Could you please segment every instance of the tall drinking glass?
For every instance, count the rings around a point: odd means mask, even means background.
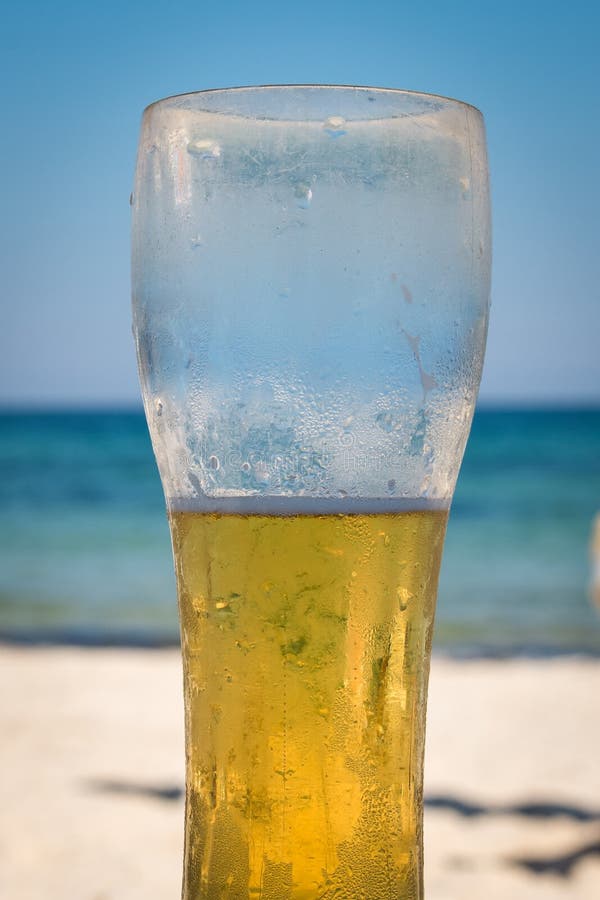
[[[133,197],[133,315],[145,410],[166,498],[177,576],[184,672],[187,765],[183,897],[271,900],[422,898],[422,777],[427,680],[438,575],[447,516],[473,413],[483,360],[489,298],[490,239],[487,170],[482,116],[470,105],[441,97],[395,90],[322,86],[268,87],[197,92],[156,102],[144,113]]]

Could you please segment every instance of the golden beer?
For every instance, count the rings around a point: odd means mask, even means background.
[[[178,584],[185,681],[187,776],[184,900],[310,900],[376,900],[416,900],[422,896],[422,768],[427,680],[438,575],[447,515],[442,509],[392,513],[316,515],[244,515],[175,511],[170,516]]]

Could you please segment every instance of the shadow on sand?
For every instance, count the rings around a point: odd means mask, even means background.
[[[87,787],[96,792],[124,795],[163,801],[179,801],[184,795],[183,789],[176,785],[156,785],[107,779],[95,779],[87,782]]]
[[[586,843],[563,854],[551,857],[514,858],[510,860],[512,864],[524,869],[535,875],[544,875],[551,874],[566,878],[570,877],[575,864],[585,857],[592,856],[600,857],[600,840]]]
[[[504,805],[481,805],[448,795],[430,795],[425,798],[425,808],[433,810],[447,810],[467,818],[490,816],[516,816],[544,820],[559,818],[566,818],[579,823],[600,822],[600,811],[569,804],[538,801]],[[536,875],[554,875],[566,878],[570,876],[575,865],[582,859],[589,856],[600,856],[600,840],[585,843],[562,854],[550,857],[514,857],[507,860],[508,864],[518,867]],[[87,782],[87,788],[97,792],[138,797],[167,802],[179,802],[184,794],[183,789],[177,785],[158,785],[107,779],[96,779]]]
[[[453,796],[445,795],[430,795],[425,798],[425,807],[438,810],[449,810],[467,818],[486,816],[519,816],[536,819],[567,818],[579,822],[585,822],[600,821],[600,809],[594,810],[568,804],[549,802],[527,802],[520,804],[500,805],[489,804],[485,806],[465,801]]]
[[[579,823],[600,822],[600,810],[589,809],[569,804],[541,801],[502,805],[498,804],[482,805],[464,801],[456,797],[445,795],[426,796],[424,803],[426,808],[438,810],[448,810],[467,818],[474,818],[486,816],[516,816],[544,820],[559,818],[566,818]],[[508,864],[516,866],[536,875],[553,875],[568,878],[577,862],[588,856],[600,856],[600,840],[589,841],[562,854],[546,857],[514,857],[507,860]]]

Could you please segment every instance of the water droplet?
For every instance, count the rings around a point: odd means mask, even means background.
[[[313,196],[312,189],[305,183],[299,183],[294,190],[294,195],[296,199],[296,205],[302,209],[309,209]]]
[[[271,476],[267,466],[266,462],[262,461],[258,461],[254,467],[254,476],[256,480],[260,483],[265,484],[269,484]]]
[[[241,470],[245,473],[249,473],[251,469],[250,463],[248,461],[244,461],[241,466]]]
[[[210,468],[214,470],[219,470],[220,467],[220,463],[218,457],[212,454],[209,458],[208,463]]]
[[[469,177],[464,176],[459,179],[459,182],[464,192],[468,192],[470,188],[470,181]]]
[[[135,200],[134,194],[135,193],[131,192],[129,198],[129,204],[131,208],[134,204]]]
[[[438,387],[438,383],[434,376],[422,369],[421,376],[421,381],[424,393],[427,393],[432,390]]]
[[[412,304],[413,298],[412,292],[409,287],[405,284],[401,284],[401,290],[404,298],[407,303]]]
[[[163,408],[163,404],[161,400],[156,398],[155,403],[155,413],[157,417],[161,417],[162,416]]]
[[[203,247],[205,242],[201,234],[197,234],[190,239],[190,243],[192,248],[197,249]]]
[[[329,136],[335,138],[341,137],[347,133],[345,127],[346,122],[344,118],[340,116],[329,116],[324,123],[324,129]]]
[[[394,493],[396,489],[396,483],[395,479],[389,479],[387,483],[387,491],[390,493]]]
[[[348,492],[342,489],[341,488],[338,492],[338,494],[340,498],[344,498],[348,496]]]
[[[394,429],[394,419],[392,413],[388,411],[381,411],[375,416],[375,420],[385,433],[391,433]]]
[[[399,607],[401,611],[406,610],[409,602],[412,599],[413,595],[407,588],[401,586],[397,588],[397,595],[399,603]]]
[[[194,140],[189,142],[187,148],[187,152],[191,155],[205,160],[214,161],[218,159],[221,155],[221,147],[216,141],[209,139]]]
[[[291,289],[287,286],[286,286],[282,288],[281,288],[278,295],[280,299],[286,299],[290,297],[291,293]]]

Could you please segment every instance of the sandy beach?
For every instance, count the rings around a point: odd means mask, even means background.
[[[182,837],[183,740],[180,661],[177,651],[101,649],[25,648],[0,647],[1,682],[0,717],[0,897],[14,900],[171,900],[179,896]],[[432,668],[428,727],[425,838],[427,900],[593,900],[600,895],[600,726],[600,661],[576,658],[497,661],[458,661],[435,657]]]

